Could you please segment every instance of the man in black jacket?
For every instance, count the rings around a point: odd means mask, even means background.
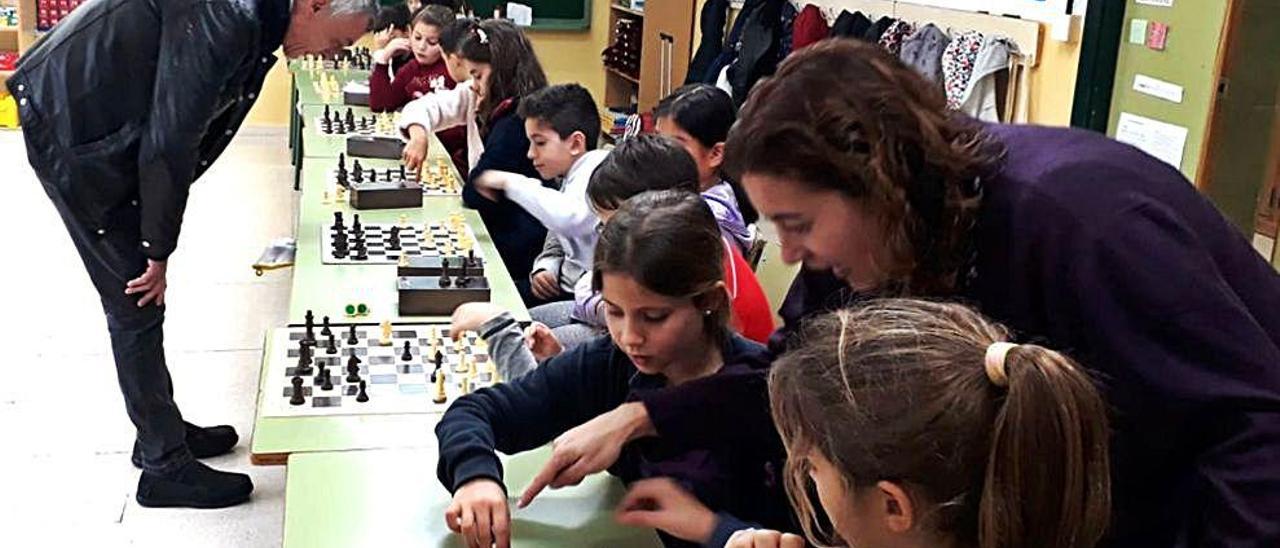
[[[377,0],[95,0],[81,5],[25,55],[7,85],[18,104],[30,161],[69,232],[100,295],[106,316],[119,380],[128,413],[137,430],[132,461],[143,470],[135,498],[144,506],[226,507],[246,501],[253,487],[247,475],[217,471],[195,460],[229,452],[239,439],[231,426],[203,428],[184,422],[175,401],[162,343],[167,260],[175,248],[190,186],[224,150],[253,104],[282,44],[287,56],[332,52],[348,45],[367,31]]]

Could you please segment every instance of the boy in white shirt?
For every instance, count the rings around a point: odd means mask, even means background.
[[[508,172],[491,171],[481,174],[474,180],[475,188],[483,195],[496,201],[500,192],[539,220],[548,230],[547,246],[536,261],[531,275],[532,293],[538,298],[549,302],[571,299],[578,280],[591,268],[599,220],[586,198],[586,188],[591,175],[608,153],[596,149],[601,129],[600,117],[594,100],[586,89],[577,84],[564,84],[547,87],[522,99],[518,107],[530,144],[528,155],[542,179],[561,181],[559,190],[544,187],[539,180]],[[565,322],[573,306],[571,301],[564,311],[535,307],[531,312],[535,320],[554,326],[562,315]]]

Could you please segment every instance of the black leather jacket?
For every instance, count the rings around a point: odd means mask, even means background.
[[[59,192],[78,218],[102,233],[129,216],[120,215],[120,207],[140,207],[142,252],[152,259],[163,260],[175,249],[190,184],[219,156],[241,124],[256,99],[289,23],[289,0],[93,0],[80,6],[25,54],[6,85],[17,100],[31,163],[51,192]]]

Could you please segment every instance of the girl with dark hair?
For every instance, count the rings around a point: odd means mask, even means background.
[[[520,29],[508,21],[486,20],[478,24],[461,40],[459,51],[471,77],[466,92],[428,95],[407,105],[398,124],[410,140],[404,151],[404,160],[410,169],[419,169],[426,156],[429,131],[462,125],[467,126],[470,169],[462,194],[464,204],[480,213],[499,253],[525,303],[530,306],[543,302],[532,294],[529,278],[533,264],[545,241],[546,230],[540,222],[512,201],[504,198],[494,202],[483,197],[474,187],[473,180],[487,170],[508,171],[536,179],[540,177],[527,155],[529,141],[517,107],[521,98],[546,86],[546,78],[530,42]]]
[[[406,4],[389,5],[380,7],[372,27],[375,31],[373,35],[373,45],[375,60],[382,54],[389,58],[389,77],[397,72],[413,58],[408,42],[413,16]]]
[[[736,119],[736,110],[732,100],[723,90],[706,84],[690,84],[677,89],[659,102],[654,111],[657,131],[678,141],[695,161],[698,169],[698,189],[714,213],[723,233],[734,241],[744,253],[749,250],[752,242],[748,224],[754,222],[758,216],[737,185],[724,178],[721,171],[725,150],[725,140]]]
[[[1034,345],[1008,344],[1008,332],[965,306],[907,299],[887,299],[817,317],[802,327],[798,345],[776,361],[769,376],[771,411],[788,453],[784,476],[788,492],[810,543],[839,543],[868,548],[952,546],[980,548],[1089,548],[1099,543],[1110,517],[1107,407],[1085,371],[1062,354]],[[810,494],[816,491],[830,529],[819,523]],[[752,546],[756,532],[743,532],[729,545]]]
[[[545,486],[558,487],[581,481],[570,474],[548,474],[567,464],[565,448],[574,446],[581,432],[593,429],[592,423],[616,421],[635,414],[656,392],[702,378],[741,375],[758,371],[765,349],[734,334],[728,326],[729,305],[720,258],[724,247],[711,211],[695,194],[676,191],[645,193],[626,202],[602,231],[596,251],[593,277],[606,302],[609,335],[563,353],[522,377],[456,399],[435,428],[439,443],[438,479],[454,494],[445,516],[448,526],[462,535],[469,546],[510,546],[509,509],[495,450],[510,455],[556,442],[551,462],[522,495],[519,506],[527,505]],[[777,474],[783,453],[778,441],[750,447],[671,444],[660,436],[642,440],[618,439],[602,440],[614,450],[611,472],[627,483],[638,482],[619,507],[619,520],[627,524],[658,527],[667,546],[722,545],[732,532],[748,526],[741,518],[766,526],[787,528],[792,521]],[[649,502],[656,496],[679,497],[680,508],[655,508]],[[739,423],[740,428],[772,430],[765,416],[760,423]],[[734,405],[715,411],[735,415]]]

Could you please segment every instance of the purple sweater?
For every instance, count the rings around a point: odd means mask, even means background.
[[[1085,131],[998,124],[989,128],[1009,149],[1002,171],[985,181],[983,202],[974,236],[977,252],[974,275],[960,297],[1014,330],[1017,338],[1065,351],[1096,375],[1112,408],[1114,515],[1108,546],[1280,546],[1280,276],[1177,170],[1133,148]],[[779,350],[800,318],[835,307],[854,297],[828,273],[805,272],[797,278],[780,311],[786,324],[770,346]],[[707,410],[753,393],[748,387],[713,378],[683,386],[646,401],[657,429],[680,432],[666,424],[688,416],[664,398]],[[723,432],[729,436],[752,436],[730,426],[747,418],[738,414],[724,423],[685,425],[689,432]],[[718,421],[720,414],[704,414],[705,421]]]

